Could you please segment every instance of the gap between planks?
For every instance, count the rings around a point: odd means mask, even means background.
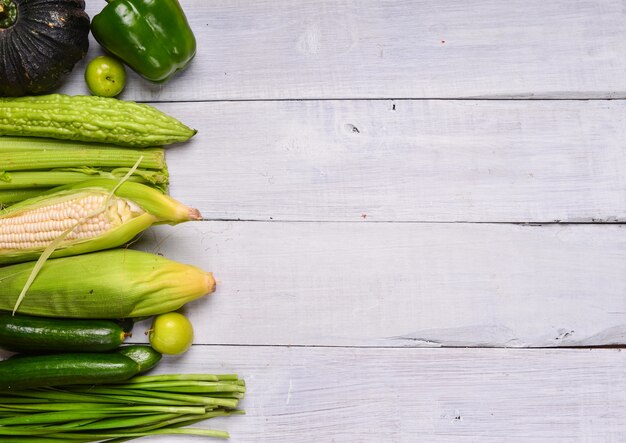
[[[523,347],[489,346],[458,346],[444,345],[429,347],[386,346],[364,345],[312,345],[304,344],[300,345],[296,344],[248,344],[226,343],[194,343],[193,346],[212,347],[259,347],[300,348],[323,348],[334,349],[338,348],[353,349],[435,349],[447,350],[449,349],[486,350],[512,350],[516,351],[527,350],[543,351],[548,350],[600,350],[604,349],[609,350],[617,350],[626,349],[626,345],[607,345],[585,346],[543,346]],[[147,344],[147,342],[137,342],[137,344]]]
[[[339,224],[350,223],[354,224],[371,223],[378,223],[383,224],[387,223],[396,224],[457,224],[480,225],[505,225],[520,226],[539,227],[547,225],[625,225],[626,221],[610,220],[612,219],[603,220],[599,219],[590,221],[537,221],[533,222],[523,221],[472,221],[468,220],[450,221],[404,220],[365,220],[360,221],[350,220],[327,220],[305,219],[296,220],[272,218],[268,219],[252,219],[230,218],[203,218],[197,221],[212,222],[232,222],[275,223],[318,223]]]
[[[489,102],[549,102],[553,101],[560,102],[593,102],[616,101],[626,101],[626,92],[623,96],[607,98],[589,97],[578,97],[556,98],[549,97],[519,98],[509,98],[505,97],[501,98],[487,97],[411,97],[384,97],[364,98],[360,97],[300,98],[287,98],[265,99],[244,98],[240,99],[196,99],[174,100],[159,100],[149,99],[143,100],[139,99],[134,101],[138,103],[150,104],[203,103],[260,103],[293,102],[309,102],[356,101],[396,101],[401,102],[418,101],[432,101]]]

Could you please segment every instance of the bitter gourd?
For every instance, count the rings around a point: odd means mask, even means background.
[[[109,98],[90,96],[72,96],[60,94],[11,98],[0,98],[0,135],[46,137],[78,141],[107,143],[131,147],[145,147],[163,145],[185,141],[192,137],[197,131],[188,127],[176,119],[149,105]]]

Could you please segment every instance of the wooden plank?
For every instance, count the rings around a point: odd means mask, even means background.
[[[626,11],[621,0],[556,0],[548,2],[541,0],[475,0],[469,8],[465,0],[428,1],[397,0],[381,2],[374,0],[355,2],[340,0],[306,0],[295,2],[283,0],[233,1],[181,0],[198,40],[198,54],[188,71],[166,85],[149,84],[132,75],[123,98],[156,101],[187,100],[226,100],[320,98],[443,98],[472,97],[505,98],[603,98],[626,97],[626,36],[623,24],[626,20]],[[82,78],[85,62],[77,66],[63,92],[83,93],[87,91]],[[104,7],[103,3],[89,1],[86,8],[92,17]],[[91,57],[101,53],[99,46],[92,40]]]
[[[184,356],[164,359],[153,373],[237,373],[247,381],[247,397],[240,403],[247,415],[211,420],[195,426],[230,431],[232,443],[345,442],[407,442],[424,441],[436,443],[479,442],[487,443],[548,441],[557,443],[620,442],[626,437],[626,429],[621,412],[626,405],[625,353],[615,350],[541,350],[314,348],[223,346],[195,346]],[[193,437],[156,436],[149,439],[155,442],[195,442]]]
[[[187,311],[197,328],[197,342],[206,344],[407,346],[485,346],[534,347],[626,344],[626,278],[626,227],[622,225],[565,225],[531,226],[492,224],[228,222],[196,222],[172,227],[160,227],[145,233],[137,247],[213,271],[220,284],[215,295],[192,302]]]
[[[365,221],[457,221],[554,222],[626,221],[626,132],[625,127],[626,109],[622,102],[540,101],[336,101],[290,102],[162,103],[157,106],[201,131],[191,143],[168,150],[173,195],[199,208],[207,219]]]
[[[247,347],[195,347],[182,358],[165,359],[156,371],[162,373],[185,372],[236,372],[246,379],[248,392],[242,403],[247,415],[207,421],[201,427],[229,430],[232,443],[355,442],[425,442],[440,443],[481,442],[487,443],[548,441],[557,443],[618,442],[626,440],[626,428],[621,411],[626,407],[625,353],[618,350],[543,350],[381,349]],[[156,442],[187,442],[194,438],[164,436],[149,438]]]

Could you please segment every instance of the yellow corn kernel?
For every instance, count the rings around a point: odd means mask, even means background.
[[[131,182],[120,183],[115,180],[97,179],[61,188],[54,192],[19,203],[0,212],[0,265],[24,261],[35,260],[48,248],[55,247],[52,257],[72,255],[120,246],[153,224],[158,223],[175,224],[181,222],[200,219],[199,212],[145,185]]]
[[[114,228],[119,226],[133,218],[145,213],[143,209],[130,201],[114,196],[107,202],[108,194],[95,192],[42,207],[35,208],[0,219],[0,250],[5,249],[24,250],[35,248],[44,248],[66,231],[71,230],[65,238],[66,241],[90,239],[101,235]]]

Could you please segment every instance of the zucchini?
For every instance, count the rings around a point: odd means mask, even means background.
[[[0,362],[0,390],[8,390],[79,384],[97,384],[123,381],[151,368],[158,363],[162,355],[148,346],[134,345],[121,348],[117,352],[107,353],[73,353],[27,356],[20,355],[19,358],[13,358]]]
[[[43,95],[0,99],[0,135],[44,137],[89,142],[107,143],[131,147],[144,147],[166,145],[172,143],[186,141],[198,132],[186,126],[179,121],[149,105],[109,98],[90,96],[72,96],[60,94]]]
[[[114,350],[120,346],[129,334],[118,323],[108,320],[75,320],[43,318],[19,315],[15,316],[0,312],[0,348],[16,352],[105,352]]]

